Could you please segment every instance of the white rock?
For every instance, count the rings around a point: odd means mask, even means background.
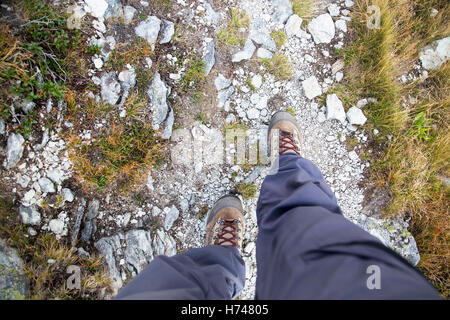
[[[124,23],[127,25],[131,23],[137,10],[134,7],[127,5],[128,6],[124,6]]]
[[[262,76],[258,74],[254,76],[253,75],[251,82],[254,87],[258,89],[261,87],[262,83]]]
[[[93,17],[97,18],[101,18],[103,17],[105,12],[108,7],[108,3],[104,0],[85,0],[86,5],[88,6],[87,10]]]
[[[322,90],[315,76],[312,76],[301,82],[304,92],[305,96],[310,100],[322,94]]]
[[[170,42],[175,32],[174,23],[170,21],[163,19],[162,20],[162,25],[160,39],[159,43],[161,44],[165,44]]]
[[[358,101],[356,106],[359,108],[361,108],[368,104],[369,100],[368,102],[368,99],[362,99]]]
[[[239,62],[243,60],[247,60],[251,58],[256,49],[256,46],[254,45],[252,40],[248,39],[247,39],[244,46],[242,50],[236,53],[232,56],[232,62]]]
[[[348,155],[351,160],[355,161],[359,159],[359,158],[356,152],[354,151],[350,151]]]
[[[6,158],[4,162],[4,167],[8,170],[14,167],[20,160],[23,154],[23,150],[24,150],[23,144],[25,141],[21,134],[15,133],[11,133],[8,138],[6,150]]]
[[[62,188],[61,193],[62,196],[64,201],[73,202],[74,198],[74,194],[73,193],[70,189],[66,188]]]
[[[315,44],[326,43],[330,43],[333,38],[334,38],[335,34],[335,26],[333,21],[330,15],[328,13],[322,14],[315,18],[310,22],[308,26],[308,31],[312,34]]]
[[[340,12],[340,10],[339,6],[335,4],[331,4],[328,8],[328,12],[329,12],[331,16],[338,16]]]
[[[52,193],[56,192],[55,187],[52,181],[47,178],[43,177],[38,180],[38,182],[40,187],[43,193]]]
[[[100,58],[94,58],[92,59],[94,64],[94,65],[96,69],[101,69],[103,66],[103,60]]]
[[[57,168],[53,168],[55,169],[50,169],[47,173],[47,177],[57,184],[61,184],[63,175],[63,171],[62,173],[61,170]]]
[[[147,40],[150,45],[152,45],[156,42],[161,25],[161,20],[159,19],[155,16],[150,16],[144,21],[140,22],[138,26],[136,27],[135,28],[135,32],[138,37],[141,37]]]
[[[354,3],[352,0],[345,0],[345,1],[344,3],[347,8],[353,7]]]
[[[219,91],[229,87],[231,84],[231,80],[226,78],[221,74],[219,73],[218,77],[216,78],[214,82],[217,90]]]
[[[58,236],[66,235],[65,234],[65,222],[59,219],[52,219],[51,221],[50,219],[49,226],[50,230]]]
[[[339,82],[342,80],[344,75],[343,76],[343,72],[337,72],[335,76],[336,81]]]
[[[354,106],[350,108],[347,113],[347,118],[350,124],[355,125],[364,125],[364,124],[367,120],[367,119],[364,115],[361,109],[358,108]]]
[[[347,32],[347,28],[346,21],[341,19],[340,19],[335,22],[336,29],[343,31],[343,32]]]
[[[271,59],[272,59],[273,55],[274,54],[270,51],[264,48],[260,47],[257,51],[256,53],[258,58]]]
[[[326,101],[327,111],[327,120],[335,119],[340,121],[340,122],[344,124],[346,116],[345,111],[343,105],[341,101],[336,94],[330,94],[332,95],[327,95]]]
[[[260,113],[258,109],[256,108],[250,108],[246,113],[248,118],[251,119],[258,119],[260,115]]]
[[[300,35],[301,25],[303,20],[302,19],[302,18],[295,14],[294,14],[290,16],[285,26],[285,30],[287,37],[295,35],[296,36]]]
[[[165,217],[165,221],[164,226],[165,230],[169,230],[172,226],[175,220],[178,219],[179,215],[179,210],[174,206],[170,207],[163,208],[166,215]]]
[[[27,224],[35,225],[39,225],[41,222],[41,216],[34,206],[28,207],[21,205],[19,209],[19,213],[22,219],[22,223]]]
[[[436,70],[440,68],[444,62],[446,62],[450,57],[450,35],[449,37],[438,40],[435,41],[425,47],[420,51],[419,55],[423,68],[430,70]]]
[[[340,59],[338,60],[334,63],[333,64],[331,68],[332,72],[332,74],[336,74],[339,71],[343,69],[345,65],[343,60]]]

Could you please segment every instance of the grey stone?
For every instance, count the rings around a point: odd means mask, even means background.
[[[92,236],[96,231],[97,229],[96,223],[94,218],[93,220],[85,220],[84,222],[84,226],[81,233],[81,240],[87,243],[89,243]]]
[[[105,13],[108,8],[108,3],[104,0],[86,0],[84,1],[87,5],[90,13],[93,17],[98,18],[103,18]]]
[[[107,103],[114,105],[118,102],[120,95],[121,87],[117,79],[115,72],[111,72],[107,73],[104,73],[101,78],[101,95],[103,100]]]
[[[303,22],[302,18],[295,14],[294,14],[290,16],[285,26],[285,31],[287,36],[300,36],[301,26],[302,22]]]
[[[218,77],[216,78],[214,82],[217,90],[219,91],[223,89],[227,88],[231,85],[232,81],[231,80],[224,77],[223,75],[219,73]]]
[[[220,18],[220,14],[216,13],[213,8],[209,2],[206,2],[205,5],[205,19],[208,24],[214,26],[215,28],[218,24]]]
[[[249,37],[249,39],[253,40],[256,43],[260,45],[264,48],[273,52],[275,52],[277,49],[275,42],[271,36],[270,35],[270,31],[267,27],[264,21],[260,18],[256,18],[253,22],[250,28]]]
[[[164,208],[165,218],[164,226],[165,230],[169,230],[172,226],[175,220],[178,219],[179,215],[179,211],[173,204],[173,206],[169,208],[169,207]]]
[[[292,6],[289,0],[272,0],[272,7],[274,11],[273,18],[274,21],[277,25],[284,24],[293,13]]]
[[[22,109],[27,114],[33,110],[36,104],[32,101],[31,101],[24,99],[18,103],[18,108]]]
[[[258,58],[271,59],[272,59],[273,55],[274,54],[270,51],[266,49],[262,48],[258,48],[257,52],[256,53]]]
[[[162,20],[162,26],[161,31],[159,44],[165,44],[170,42],[175,32],[174,23],[170,21],[163,19]]]
[[[85,199],[81,199],[80,204],[77,210],[77,214],[76,216],[74,225],[72,229],[71,239],[71,243],[73,247],[74,246],[78,237],[78,235],[81,225],[84,215],[86,203],[86,201]]]
[[[156,233],[153,239],[153,243],[154,255],[155,257],[159,255],[173,256],[173,255],[177,254],[176,243],[172,236],[169,236],[171,235],[165,233],[162,228],[159,228]]]
[[[22,219],[22,223],[27,224],[36,225],[40,225],[41,221],[41,216],[38,210],[33,206],[28,207],[23,205],[22,204],[19,208],[19,213]]]
[[[339,6],[333,3],[334,4],[332,4],[327,8],[329,13],[330,13],[331,16],[338,16],[340,12],[340,10]]]
[[[122,286],[123,282],[119,271],[116,265],[115,254],[121,253],[121,245],[120,241],[122,234],[117,234],[113,236],[101,238],[101,239],[94,243],[94,247],[98,250],[101,255],[104,256],[109,269],[110,277],[112,281],[112,287],[114,294],[117,293],[118,289]]]
[[[310,100],[322,94],[322,90],[315,76],[312,76],[302,81],[302,87],[304,91],[305,96]]]
[[[50,229],[55,235],[60,236],[64,236],[66,233],[67,229],[65,228],[65,224],[63,220],[61,219],[53,219],[49,221],[49,227]]]
[[[236,53],[232,56],[232,62],[239,62],[243,60],[247,60],[251,58],[256,49],[256,47],[250,39],[247,39],[244,46],[242,50]]]
[[[203,60],[205,64],[204,70],[205,70],[206,75],[208,75],[213,67],[216,61],[215,58],[215,46],[214,41],[210,41],[206,46],[206,50]]]
[[[350,124],[355,125],[364,125],[367,120],[367,119],[361,109],[358,108],[354,106],[352,106],[348,111],[346,115],[348,120]]]
[[[218,108],[223,108],[227,100],[234,94],[235,90],[236,89],[232,86],[231,86],[226,89],[219,92],[218,97]]]
[[[152,103],[152,123],[153,129],[158,130],[160,125],[165,119],[169,110],[169,108],[166,100],[169,93],[169,90],[166,84],[161,80],[160,73],[156,72],[151,85],[147,93]]]
[[[44,148],[49,140],[50,139],[49,135],[48,130],[45,130],[43,133],[42,139],[40,144],[38,144],[34,145],[33,149],[36,151],[38,151]]]
[[[123,16],[123,9],[122,4],[120,0],[104,0],[107,2],[108,6],[104,14],[104,18],[107,19],[115,17],[119,17]]]
[[[18,181],[18,182],[22,188],[26,188],[31,180],[31,178],[30,177],[26,175],[22,175]]]
[[[11,133],[8,138],[7,142],[6,153],[6,158],[4,162],[4,167],[8,170],[14,167],[20,160],[23,154],[24,147],[23,146],[24,141],[25,141],[21,134],[17,133]]]
[[[133,7],[128,5],[124,7],[124,23],[127,25],[131,23],[137,10]]]
[[[189,208],[189,204],[188,200],[184,199],[183,198],[180,202],[180,208],[183,213],[185,213]]]
[[[153,252],[151,235],[149,231],[141,230],[130,230],[125,234],[126,246],[124,257],[129,266],[129,271],[137,273],[141,272],[144,268],[153,258]]]
[[[380,219],[373,217],[369,217],[362,215],[357,222],[360,227],[379,239],[384,245],[394,250],[408,261],[414,266],[416,266],[420,260],[420,257],[415,239],[408,231],[408,223],[399,219],[395,219],[391,220],[387,219]]]
[[[47,193],[52,193],[56,192],[56,190],[53,182],[49,179],[45,177],[43,177],[38,180],[38,182],[42,192]]]
[[[341,101],[336,94],[330,94],[332,95],[327,95],[326,101],[327,111],[327,120],[335,119],[340,121],[340,122],[344,124],[346,116],[345,111],[343,105]]]
[[[74,194],[70,189],[66,188],[62,188],[61,193],[64,202],[73,202],[74,198]]]
[[[437,40],[426,46],[419,52],[419,57],[421,61],[423,68],[430,70],[436,70],[440,68],[444,62],[446,62],[450,57],[450,36],[442,39]]]
[[[325,43],[330,43],[333,38],[334,38],[335,34],[335,26],[333,20],[329,14],[322,14],[317,17],[311,20],[311,21],[308,25],[308,30],[313,37],[313,39],[316,44]]]
[[[97,217],[100,203],[98,199],[94,199],[89,202],[89,203],[86,215],[86,219],[90,220],[95,218]]]
[[[165,127],[163,132],[161,136],[162,139],[170,139],[171,135],[172,135],[174,120],[174,112],[172,108],[171,107],[167,118],[167,119],[165,123]]]
[[[131,67],[131,68],[128,69],[120,72],[118,76],[118,80],[120,81],[120,84],[124,91],[128,91],[133,88],[136,84],[136,76],[135,69]]]
[[[340,19],[335,22],[336,29],[343,31],[343,32],[347,32],[347,28],[346,21],[341,19]]]
[[[0,237],[0,300],[23,300],[27,298],[28,292],[28,284],[23,269],[23,262],[15,249],[8,247],[4,241]]]
[[[138,26],[135,27],[135,32],[138,37],[141,37],[147,40],[150,45],[154,45],[157,40],[161,25],[161,20],[159,19],[155,16],[150,16],[144,21],[140,22]]]
[[[4,134],[5,132],[5,124],[3,120],[1,118],[0,121],[0,134]]]
[[[47,173],[47,177],[55,183],[57,184],[61,184],[63,175],[63,172],[57,168],[53,168],[55,169],[50,169]]]
[[[258,74],[253,76],[251,82],[254,87],[258,89],[261,87],[262,83],[262,76]]]
[[[258,119],[260,115],[260,113],[258,109],[256,108],[250,108],[246,113],[248,118],[251,119]]]

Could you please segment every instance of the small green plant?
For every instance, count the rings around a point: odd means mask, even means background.
[[[313,17],[314,13],[314,2],[311,0],[291,0],[292,7],[294,14],[296,14],[306,21],[310,21]]]
[[[256,87],[254,86],[252,82],[252,78],[250,77],[249,76],[246,80],[246,83],[248,87],[249,87],[251,91],[255,92],[256,91]]]
[[[261,58],[260,60],[264,66],[266,70],[274,76],[278,80],[286,80],[290,79],[293,75],[293,69],[291,64],[288,58],[284,54],[280,53],[276,53],[272,58],[273,59]]]
[[[242,45],[246,41],[245,32],[242,32],[242,28],[247,29],[249,25],[249,18],[246,14],[241,12],[236,8],[230,8],[229,13],[229,20],[228,25],[225,29],[224,27],[220,29],[217,37],[219,44],[229,46],[233,46]]]
[[[199,112],[196,117],[195,120],[200,121],[201,123],[205,125],[209,123],[209,121],[207,115],[201,112]]]
[[[86,47],[86,53],[91,55],[100,54],[101,54],[101,48],[96,44],[92,44]]]
[[[250,183],[241,182],[236,185],[236,191],[242,196],[244,200],[248,200],[254,198],[256,194],[257,189],[255,184]]]
[[[279,48],[284,45],[287,39],[287,37],[285,33],[283,31],[279,30],[275,30],[271,32],[271,36],[274,40],[277,47]]]
[[[287,107],[286,110],[288,112],[293,116],[295,117],[295,110],[291,107]]]
[[[429,132],[431,128],[432,119],[426,118],[426,113],[424,112],[420,112],[414,119],[412,126],[409,131],[409,134],[413,135],[416,139],[417,140],[427,141],[431,139]]]

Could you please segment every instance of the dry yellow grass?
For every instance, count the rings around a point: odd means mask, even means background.
[[[445,297],[450,296],[449,274],[450,266],[450,226],[448,215],[449,187],[442,182],[443,178],[449,178],[450,134],[448,130],[449,116],[449,96],[450,62],[446,63],[440,70],[430,73],[429,77],[405,84],[399,81],[400,76],[411,70],[412,65],[418,58],[418,51],[432,41],[449,35],[450,4],[439,1],[402,0],[398,1],[380,0],[360,0],[355,2],[350,30],[353,41],[340,52],[346,63],[346,78],[344,83],[332,89],[348,104],[353,104],[360,98],[371,96],[377,99],[378,103],[368,105],[366,109],[370,124],[383,132],[377,139],[385,150],[381,157],[372,160],[371,178],[380,186],[388,186],[391,193],[391,200],[385,211],[385,216],[400,215],[408,215],[412,217],[410,230],[415,236],[421,257],[419,267]],[[369,5],[376,5],[380,7],[381,17],[381,29],[367,29],[367,21],[370,15],[366,10]],[[430,17],[431,8],[436,8],[439,12],[435,18]],[[388,134],[392,140],[387,139]]]

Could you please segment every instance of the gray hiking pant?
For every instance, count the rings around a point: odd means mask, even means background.
[[[405,260],[374,237],[351,222],[343,216],[332,191],[326,184],[318,168],[310,161],[295,154],[283,154],[279,160],[279,171],[274,175],[268,175],[262,185],[256,213],[259,230],[256,245],[257,275],[255,299],[440,299],[439,294],[416,269]],[[158,256],[117,294],[116,299],[231,299],[239,294],[245,283],[245,266],[238,250],[228,246],[211,245],[201,248],[196,248],[171,257]]]

